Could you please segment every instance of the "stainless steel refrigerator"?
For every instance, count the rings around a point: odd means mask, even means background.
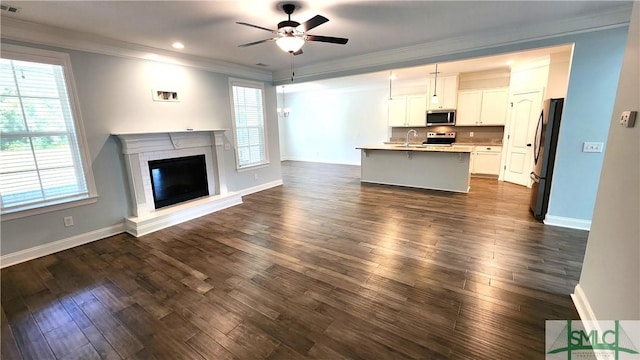
[[[530,209],[534,217],[539,220],[543,220],[547,212],[548,206],[557,146],[564,100],[563,98],[552,98],[544,101],[543,106],[536,129],[533,152],[534,158],[534,168],[530,175],[533,182],[531,190],[530,205]]]

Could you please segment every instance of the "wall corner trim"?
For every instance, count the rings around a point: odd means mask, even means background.
[[[564,217],[552,215],[547,215],[543,221],[545,225],[549,225],[562,227],[589,231],[591,226],[591,220],[578,219],[574,218]]]
[[[124,232],[124,222],[118,224],[67,238],[50,243],[33,247],[8,254],[0,256],[0,268],[3,268],[65,250],[81,245],[85,244],[108,237],[116,235]]]

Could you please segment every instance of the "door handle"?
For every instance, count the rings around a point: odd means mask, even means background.
[[[528,147],[531,147],[532,145],[533,144],[529,143],[525,145]]]
[[[535,181],[533,182],[539,183],[540,179],[539,175],[538,177],[534,172],[531,172],[530,175],[531,180]]]

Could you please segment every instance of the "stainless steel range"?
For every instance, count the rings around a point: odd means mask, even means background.
[[[425,141],[423,141],[423,145],[432,146],[451,146],[455,142],[456,136],[456,132],[428,132],[427,137]]]

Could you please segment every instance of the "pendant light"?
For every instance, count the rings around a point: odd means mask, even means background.
[[[286,107],[285,91],[285,87],[284,85],[280,88],[282,88],[282,107],[278,107],[277,110],[278,115],[282,115],[284,117],[288,117],[290,113],[290,109]]]
[[[436,62],[435,69],[434,88],[434,93],[431,100],[432,104],[437,104],[439,101],[437,94],[437,83],[438,69],[438,65]]]

